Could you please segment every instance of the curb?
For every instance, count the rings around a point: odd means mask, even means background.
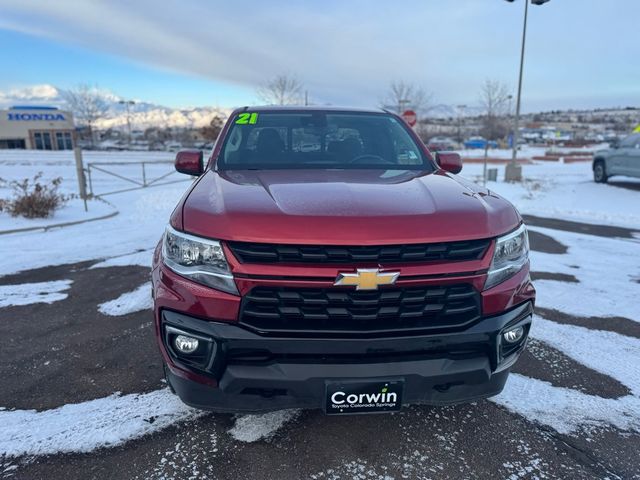
[[[105,215],[88,219],[66,222],[65,222],[43,226],[28,227],[8,230],[0,231],[0,235],[19,233],[41,230],[46,231],[56,228],[60,228],[70,226],[106,219],[114,217],[120,213],[118,210]]]

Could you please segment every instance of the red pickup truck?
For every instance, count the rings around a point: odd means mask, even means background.
[[[503,389],[510,369],[525,347],[532,319],[535,291],[530,281],[527,232],[518,211],[505,199],[456,175],[463,166],[456,153],[431,154],[410,127],[399,117],[386,111],[311,107],[245,107],[232,112],[205,167],[201,151],[180,151],[176,158],[176,170],[197,177],[173,212],[166,230],[155,251],[152,274],[156,333],[169,386],[188,405],[216,411],[253,412],[292,408],[321,408],[328,414],[364,413],[399,410],[405,404],[446,404],[493,396]]]

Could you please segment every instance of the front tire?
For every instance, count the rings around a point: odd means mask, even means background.
[[[594,181],[597,183],[606,183],[608,179],[605,168],[605,163],[601,160],[594,163],[593,171]]]

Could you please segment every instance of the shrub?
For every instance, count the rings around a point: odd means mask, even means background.
[[[0,200],[0,211],[6,211],[13,216],[22,216],[28,218],[45,218],[51,216],[54,212],[68,201],[68,197],[58,192],[58,189],[62,181],[61,177],[54,178],[49,182],[45,182],[41,180],[42,172],[40,172],[31,179],[27,178],[21,181],[14,181],[8,182],[0,179],[1,184],[7,185],[13,189],[14,197],[9,199]]]

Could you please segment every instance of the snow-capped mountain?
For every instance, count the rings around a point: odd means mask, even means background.
[[[225,117],[229,115],[230,109],[215,107],[203,107],[179,109],[171,108],[140,101],[128,106],[132,129],[145,129],[149,127],[199,128],[208,125],[213,117],[217,115]],[[43,84],[5,91],[0,91],[0,108],[7,108],[18,105],[41,106],[54,106],[62,109],[66,108],[63,90],[51,85]],[[122,98],[106,90],[100,90],[99,94],[108,106],[105,117],[97,121],[95,125],[98,129],[119,128],[125,128],[127,124],[127,112],[126,105],[119,103]]]
[[[132,129],[144,129],[149,127],[199,128],[209,125],[214,116],[219,115],[225,118],[229,115],[231,109],[223,109],[215,107],[201,107],[190,109],[176,109],[146,104],[136,104],[130,106],[130,116]],[[127,114],[124,105],[116,104],[118,108],[110,109],[106,117],[96,122],[96,127],[102,129],[127,127]]]

